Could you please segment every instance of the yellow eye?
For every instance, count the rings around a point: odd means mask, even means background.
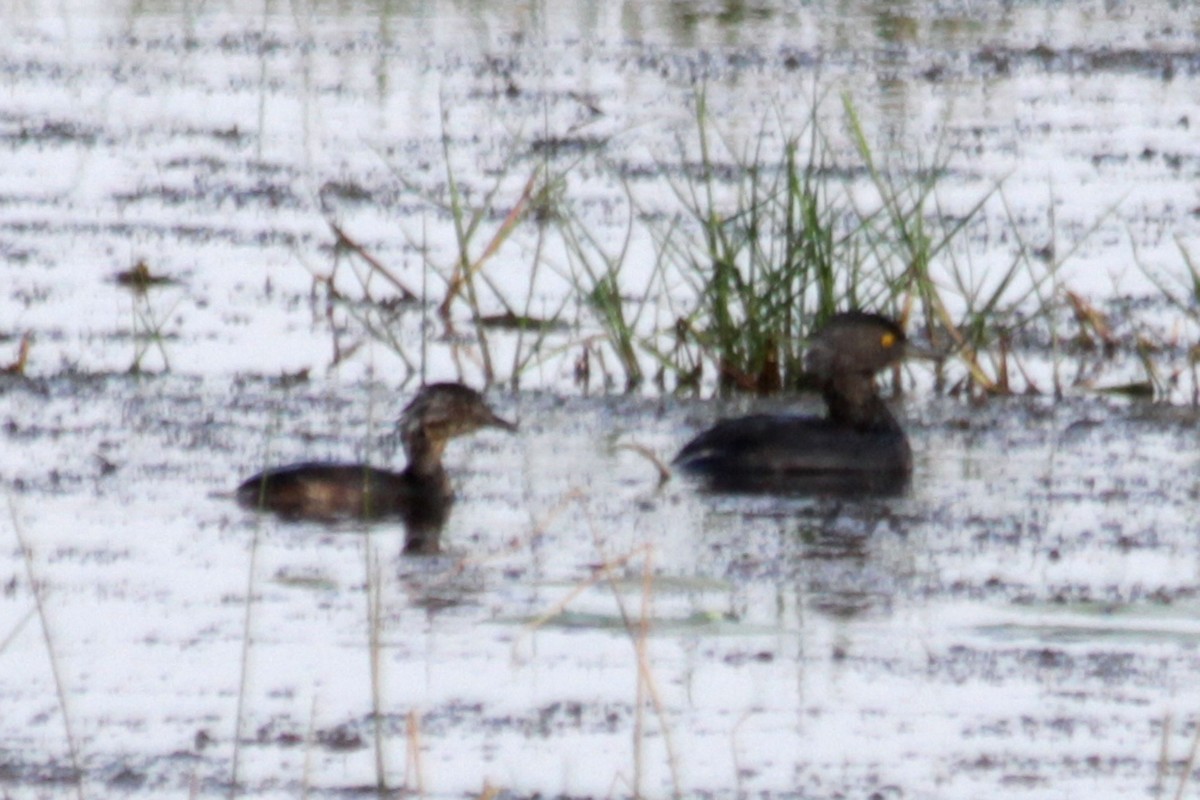
[[[882,334],[880,341],[881,344],[884,349],[888,349],[895,345],[897,338],[895,334],[889,332]]]

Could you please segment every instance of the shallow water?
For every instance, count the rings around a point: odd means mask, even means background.
[[[310,458],[390,460],[387,433],[418,377],[480,381],[481,351],[469,337],[444,338],[431,306],[396,304],[391,347],[363,329],[395,286],[360,282],[351,259],[334,259],[329,221],[336,221],[407,284],[438,300],[453,257],[452,224],[414,189],[444,186],[443,131],[466,191],[486,193],[516,139],[571,162],[570,195],[601,237],[624,240],[621,175],[654,210],[670,196],[663,182],[700,76],[731,135],[753,135],[767,110],[802,118],[813,87],[851,88],[867,126],[899,153],[943,136],[954,157],[946,204],[970,204],[1002,177],[1015,222],[992,206],[962,255],[982,277],[1011,258],[1014,238],[1071,249],[1057,279],[1099,303],[1127,301],[1121,333],[1175,336],[1160,358],[1185,398],[1189,316],[1140,297],[1156,293],[1132,255],[1177,279],[1196,232],[1197,143],[1189,131],[1199,69],[1193,13],[1172,3],[988,6],[970,15],[876,3],[816,4],[785,13],[765,4],[686,12],[677,4],[525,6],[517,13],[448,4],[270,5],[264,14],[216,4],[129,7],[18,3],[0,9],[0,246],[8,290],[0,296],[0,363],[32,333],[26,376],[2,378],[0,472],[9,509],[0,528],[0,784],[11,797],[71,796],[74,760],[84,796],[334,796],[385,783],[430,796],[615,796],[808,797],[1151,796],[1167,743],[1166,789],[1174,792],[1196,727],[1200,545],[1196,538],[1196,414],[1191,407],[1038,396],[969,404],[935,394],[927,365],[912,365],[899,409],[912,438],[917,468],[907,496],[863,501],[709,495],[678,477],[658,488],[654,465],[620,444],[638,444],[666,459],[701,426],[753,403],[580,395],[571,364],[595,325],[581,309],[519,376],[524,391],[490,395],[520,434],[484,433],[448,451],[459,497],[438,559],[401,559],[399,529],[286,525],[239,509],[227,494],[261,465]],[[536,285],[529,309],[550,316],[568,283],[554,268],[532,275],[537,231],[520,230],[487,269],[509,301]],[[175,281],[138,296],[113,278],[139,261]],[[1100,383],[1137,376],[1137,363],[1089,356],[1077,365]],[[501,381],[528,342],[498,331],[491,342]],[[538,160],[526,153],[503,184],[517,192]],[[645,618],[646,671],[640,694],[635,627]],[[424,247],[442,273],[422,269]]]
[[[13,359],[22,335],[33,334],[29,371],[169,369],[194,374],[327,372],[347,380],[479,377],[486,361],[479,347],[449,348],[427,312],[397,302],[401,290],[355,258],[333,252],[335,222],[413,292],[439,299],[458,256],[447,186],[452,176],[469,206],[489,209],[467,251],[479,259],[535,170],[558,178],[560,207],[584,222],[606,258],[617,258],[628,235],[631,196],[637,209],[622,277],[626,295],[663,298],[638,318],[642,334],[673,326],[686,275],[651,275],[680,206],[674,193],[683,165],[699,159],[694,104],[701,87],[725,150],[713,152],[718,165],[759,151],[769,164],[785,136],[807,129],[814,93],[826,97],[819,116],[851,190],[870,203],[870,190],[849,138],[839,97],[847,92],[882,163],[902,173],[945,163],[935,207],[950,218],[987,199],[959,250],[947,252],[932,266],[954,314],[966,308],[955,286],[985,297],[1014,263],[1019,266],[999,309],[1025,309],[1070,289],[1092,301],[1163,294],[1155,279],[1185,300],[1190,286],[1183,252],[1194,253],[1200,227],[1194,183],[1200,161],[1190,115],[1200,60],[1191,13],[1171,4],[981,7],[969,13],[863,2],[782,12],[767,4],[728,18],[709,8],[687,15],[674,4],[529,6],[513,11],[433,3],[383,10],[374,5],[270,4],[258,14],[223,5],[112,6],[19,4],[7,9],[0,77],[0,138],[6,161],[0,183],[0,244],[10,280],[0,306]],[[562,318],[580,327],[537,343],[493,331],[488,352],[497,380],[562,391],[596,318],[588,308],[562,303],[581,267],[540,225],[522,225],[485,264],[479,311]],[[1190,315],[1167,303],[1111,322],[1123,342],[1143,335],[1172,356],[1163,372],[1176,370],[1196,327]],[[138,300],[112,279],[138,262],[175,282]],[[1139,375],[1111,367],[1095,381],[1118,383]],[[450,309],[462,330],[470,310],[461,302]],[[1032,362],[1036,385],[1046,390],[1043,372]],[[592,387],[603,384],[598,358]]]
[[[637,661],[623,618],[649,619],[648,661],[661,715],[646,703],[641,786],[648,794],[753,792],[780,797],[881,792],[915,796],[1145,794],[1157,774],[1162,727],[1169,722],[1175,760],[1183,757],[1198,657],[1195,455],[1177,446],[1195,433],[1195,415],[1144,418],[1138,406],[1011,400],[979,408],[922,399],[907,406],[918,461],[912,492],[901,498],[858,502],[707,495],[676,478],[660,489],[646,460],[610,446],[615,436],[665,454],[718,408],[631,400],[566,400],[535,394],[497,399],[502,413],[521,419],[520,435],[488,434],[450,448],[460,497],[446,534],[447,556],[401,559],[402,531],[286,524],[239,509],[227,494],[252,464],[312,456],[347,458],[376,439],[361,400],[375,396],[381,418],[401,405],[385,388],[328,384],[286,389],[264,382],[180,378],[68,378],[6,387],[6,470],[12,514],[29,557],[6,547],[4,616],[5,782],[13,791],[66,792],[69,760],[49,662],[25,569],[41,588],[46,622],[88,794],[221,794],[233,774],[234,731],[239,730],[238,778],[250,796],[273,797],[374,785],[370,642],[377,641],[381,738],[388,782],[451,798],[497,786],[515,794],[625,795],[634,776]],[[368,585],[378,591],[378,624],[368,626]],[[407,762],[408,741],[419,741],[420,769]],[[615,579],[592,582],[603,563]]]

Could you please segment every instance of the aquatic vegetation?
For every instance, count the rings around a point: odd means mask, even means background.
[[[152,349],[158,352],[162,369],[168,372],[171,368],[166,343],[172,337],[165,330],[185,297],[180,293],[168,308],[156,307],[152,302],[152,290],[176,285],[177,280],[152,273],[145,261],[139,260],[131,269],[117,272],[112,278],[113,283],[128,291],[130,298],[130,329],[127,334],[134,341],[134,353],[128,370],[132,375],[143,372],[145,359]]]
[[[1195,308],[1186,257],[1197,252],[1187,101],[1196,83],[1187,13],[1161,2],[1130,17],[1044,4],[1007,4],[984,23],[926,3],[898,11],[864,3],[756,7],[726,31],[720,10],[584,4],[588,27],[577,37],[567,6],[452,4],[432,15],[388,4],[327,4],[78,15],[40,2],[7,17],[9,82],[1,137],[14,155],[3,177],[5,304],[5,485],[22,510],[3,584],[6,675],[5,790],[18,794],[151,795],[170,791],[260,798],[362,793],[426,796],[864,796],[936,790],[947,799],[1026,793],[1137,795],[1151,785],[1162,739],[1158,786],[1185,791],[1194,723],[1195,555],[1193,410],[1077,396],[1098,389],[1186,397]],[[898,411],[919,435],[917,492],[867,503],[709,498],[655,481],[638,452],[672,452],[715,408],[684,396],[790,389],[806,334],[826,307],[862,306],[905,317],[905,333],[948,354],[938,373],[921,363],[901,377],[922,396]],[[266,446],[278,456],[369,460],[400,383],[456,377],[535,390],[510,400],[532,424],[516,448],[468,447],[453,552],[428,565],[401,559],[398,528],[278,526],[211,497]],[[153,275],[181,276],[175,288],[149,288],[147,320],[129,314],[140,271],[113,283],[143,252]],[[1128,241],[1180,302],[1168,306],[1130,266]],[[1047,396],[978,405],[929,395],[1033,391]],[[849,105],[833,89],[810,121],[803,93],[809,79],[853,92]],[[729,413],[793,405],[791,398],[728,402]],[[122,376],[139,345],[142,366],[153,378]],[[561,611],[526,634],[503,621],[537,619]],[[687,105],[695,85],[707,86],[703,115]],[[652,20],[678,19],[669,46]],[[1047,29],[1068,35],[1029,49]]]
[[[841,307],[857,305],[860,295],[877,293],[866,281],[855,236],[863,230],[850,216],[850,204],[826,141],[814,120],[807,131],[786,137],[778,162],[765,159],[761,149],[771,137],[766,129],[759,133],[753,153],[737,153],[727,138],[715,135],[703,91],[696,96],[696,131],[699,160],[694,170],[686,170],[674,190],[685,209],[702,231],[701,244],[683,243],[673,250],[676,268],[697,293],[694,311],[677,322],[684,342],[699,349],[698,357],[716,365],[718,388],[768,392],[796,383],[802,373],[799,344],[813,328]],[[718,153],[714,139],[722,144]]]
[[[411,306],[372,300],[367,287],[376,274],[406,300],[418,295],[434,307],[457,363],[465,341],[484,382],[502,381],[517,387],[526,371],[573,357],[576,383],[638,389],[650,375],[661,391],[771,392],[802,387],[804,347],[810,333],[840,309],[865,308],[920,322],[927,336],[962,365],[961,376],[937,384],[996,393],[1010,392],[1008,344],[1016,331],[1045,317],[1059,298],[1041,291],[1054,272],[1021,244],[1005,270],[980,278],[962,258],[960,242],[990,202],[1004,200],[999,185],[965,205],[947,206],[937,190],[951,168],[940,145],[928,153],[878,155],[848,95],[841,98],[841,127],[833,131],[818,97],[800,130],[788,130],[780,113],[764,119],[748,143],[740,143],[711,116],[703,88],[693,94],[693,130],[680,138],[673,159],[655,165],[667,192],[640,193],[601,152],[572,153],[565,163],[551,150],[513,136],[502,149],[481,192],[463,188],[449,134],[442,136],[444,180],[431,190],[404,179],[405,191],[419,195],[430,211],[421,225],[447,225],[454,245],[452,263],[440,263],[421,245],[424,271],[446,285],[439,302],[430,288],[418,293],[398,281],[388,268],[334,224],[339,244],[368,266],[353,301],[326,278],[337,299],[371,336],[397,351],[413,371],[422,359],[404,353],[403,318]],[[575,171],[608,174],[622,186],[623,234],[617,242],[602,237],[570,192]],[[499,368],[489,332],[499,323],[516,331],[508,367]],[[533,307],[558,291],[549,314],[536,314]],[[548,285],[565,277],[571,291],[564,294]],[[456,322],[455,307],[466,309],[467,330]],[[422,324],[421,351],[429,346],[428,327]],[[532,153],[534,168],[522,168]]]
[[[400,358],[409,376],[421,375],[431,346],[446,350],[461,379],[520,387],[531,373],[537,386],[570,377],[581,388],[632,391],[651,384],[660,392],[770,393],[804,388],[803,356],[811,333],[839,310],[858,308],[888,314],[945,356],[933,365],[935,390],[964,395],[1065,392],[1064,356],[1074,358],[1073,386],[1092,387],[1078,349],[1060,349],[1060,328],[1071,318],[1080,337],[1092,331],[1061,269],[1116,210],[1112,206],[1065,244],[1057,241],[1053,191],[1047,200],[1048,239],[1030,240],[1000,181],[965,198],[955,152],[941,137],[916,145],[892,138],[879,146],[848,93],[833,99],[815,94],[799,123],[777,108],[734,133],[712,114],[704,86],[693,91],[691,126],[676,132],[676,146],[646,167],[613,157],[604,137],[582,138],[588,146],[561,146],[548,130],[536,137],[509,131],[487,156],[471,152],[471,138],[459,138],[445,113],[439,156],[421,180],[391,164],[404,197],[416,202],[401,222],[409,248],[421,261],[420,287],[330,218],[336,241],[334,267],[311,272],[326,292],[336,362],[354,353],[364,338],[384,345]],[[1104,357],[1125,356],[1140,365],[1145,378],[1131,380],[1161,397],[1178,388],[1177,373],[1154,366],[1160,342],[1141,334],[1105,340]],[[980,262],[975,235],[998,226],[1003,249]],[[599,179],[617,187],[598,220],[591,189]],[[343,254],[354,264],[348,274],[338,271]],[[1186,291],[1173,302],[1190,314]]]

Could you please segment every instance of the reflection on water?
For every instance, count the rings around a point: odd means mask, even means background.
[[[1140,270],[1094,267],[1128,263],[1128,245],[1137,245],[1140,263],[1161,264],[1169,287],[1187,278],[1177,241],[1196,235],[1200,222],[1188,212],[1190,150],[1185,118],[1166,109],[1186,107],[1200,58],[1183,22],[1167,3],[1137,9],[1151,46],[1128,48],[1129,13],[1029,4],[976,8],[969,19],[941,6],[864,3],[682,7],[677,4],[394,4],[269,5],[253,14],[240,4],[8,7],[0,74],[8,99],[0,130],[13,155],[0,183],[0,253],[17,265],[3,312],[37,338],[28,369],[50,374],[62,363],[104,371],[136,367],[210,373],[317,374],[480,379],[486,371],[526,388],[566,386],[574,364],[600,346],[580,347],[570,325],[598,333],[592,313],[564,300],[564,288],[581,280],[568,249],[551,247],[538,224],[501,228],[533,173],[553,176],[553,195],[539,199],[539,220],[559,212],[579,217],[609,259],[627,239],[622,288],[631,305],[640,297],[661,298],[660,307],[636,315],[647,338],[679,318],[676,278],[642,274],[696,232],[674,223],[628,222],[676,218],[678,163],[696,159],[695,105],[699,86],[729,157],[759,151],[769,164],[785,138],[811,128],[812,97],[847,93],[879,162],[911,175],[945,163],[936,212],[948,220],[991,197],[957,252],[933,263],[945,285],[985,298],[1027,246],[1066,259],[1054,272],[1058,284],[1089,293],[1160,292]],[[558,320],[568,325],[547,333],[517,326],[491,335],[487,352],[428,336],[428,311],[406,299],[423,291],[440,300],[461,250],[446,190],[451,178],[479,222],[465,250],[487,268],[475,319]],[[857,196],[874,192],[850,138],[842,105],[830,100],[817,113],[834,160],[829,173]],[[175,282],[132,308],[117,286],[97,282],[138,267]],[[1040,271],[1017,270],[1011,297],[1035,296]],[[1136,369],[1103,360],[1113,383],[1132,382]],[[1171,317],[1161,338],[1188,321]],[[685,40],[670,20],[688,18]],[[644,375],[662,367],[647,356]]]
[[[910,491],[897,498],[854,499],[711,495],[674,480],[659,489],[642,459],[604,443],[631,430],[653,451],[670,452],[691,428],[687,408],[628,398],[572,400],[534,394],[495,398],[498,412],[523,421],[516,437],[468,439],[449,445],[459,500],[436,558],[402,558],[403,526],[378,521],[350,529],[285,523],[235,507],[221,491],[266,445],[282,460],[320,450],[337,459],[374,435],[367,396],[402,403],[386,387],[166,377],[8,382],[3,470],[36,579],[46,588],[54,646],[74,723],[122,734],[82,741],[89,785],[125,768],[144,785],[226,781],[234,729],[257,743],[242,754],[247,795],[270,798],[303,789],[300,779],[276,786],[295,766],[296,742],[307,744],[308,780],[331,786],[360,785],[376,776],[373,736],[387,743],[389,782],[399,786],[415,713],[434,797],[467,793],[483,782],[584,794],[599,786],[583,768],[600,758],[606,775],[626,768],[636,716],[636,643],[644,630],[657,700],[669,713],[686,787],[736,785],[731,773],[708,769],[736,735],[757,775],[743,778],[768,796],[791,797],[795,767],[811,782],[863,788],[883,763],[902,785],[923,785],[933,764],[996,758],[1025,740],[1008,727],[1074,719],[1091,750],[1131,758],[1130,786],[1155,773],[1158,736],[1149,731],[1160,703],[1180,701],[1193,665],[1192,633],[1169,609],[1195,595],[1196,543],[1187,524],[1193,459],[1174,446],[1188,422],[1141,419],[1117,406],[1059,404],[1049,416],[1034,400],[967,410],[951,401],[925,403],[921,425],[908,420],[918,462]],[[17,631],[4,656],[17,658],[8,706],[29,733],[8,731],[9,781],[38,786],[66,762],[44,708],[55,693],[42,660],[46,643],[19,624],[33,604],[19,548],[10,548],[0,629]],[[1089,779],[1062,770],[1056,746],[1023,766],[1055,784],[1089,785]],[[1003,782],[1002,773],[957,772],[947,792],[964,798]],[[832,737],[780,775],[770,765],[812,746],[814,718]],[[883,727],[891,743],[860,759],[843,743],[877,735]],[[653,786],[672,786],[668,757],[652,756],[644,766]],[[341,431],[325,439],[271,433],[279,427]],[[1120,664],[1098,684],[1086,672],[1091,663]],[[1098,616],[1068,597],[1109,600]],[[1054,671],[1035,651],[1059,648]],[[243,673],[244,720],[235,712]],[[246,635],[250,660],[238,666]],[[1106,424],[1079,428],[1080,417]]]
[[[1196,600],[1194,410],[1069,398],[994,399],[979,407],[936,396],[924,366],[905,373],[903,415],[916,458],[912,484],[894,496],[713,495],[677,479],[658,489],[652,469],[614,442],[636,442],[665,458],[711,419],[757,410],[668,396],[579,398],[580,343],[598,336],[590,311],[564,305],[570,261],[544,249],[537,224],[494,237],[534,170],[551,170],[606,253],[621,248],[632,216],[667,217],[668,239],[629,242],[632,296],[644,292],[662,250],[685,238],[668,213],[700,85],[729,141],[756,144],[765,119],[802,127],[812,94],[850,90],[865,126],[894,158],[945,147],[952,157],[943,214],[1002,187],[1010,214],[990,209],[971,232],[963,273],[987,297],[990,267],[1011,265],[1016,239],[1072,255],[1054,275],[1054,289],[1133,295],[1145,288],[1128,255],[1168,268],[1196,235],[1194,135],[1187,121],[1199,73],[1190,9],[1172,4],[942,4],[881,2],[757,3],[266,3],[7,3],[0,10],[0,259],[0,363],[20,363],[25,375],[0,374],[0,478],[12,507],[0,529],[1,781],[15,794],[69,791],[76,752],[87,796],[227,795],[236,760],[244,797],[293,797],[385,783],[432,797],[630,794],[636,780],[645,795],[927,797],[1138,795],[1160,775],[1164,709],[1200,708],[1193,626],[1171,616]],[[288,525],[239,509],[226,495],[250,465],[369,458],[377,434],[423,380],[480,379],[486,361],[521,393],[492,395],[521,434],[451,443],[446,457],[459,495],[437,558],[402,558],[402,525]],[[470,336],[472,315],[457,305],[444,325],[436,308],[462,259],[454,216],[440,202],[452,177],[488,232],[467,247],[472,265],[498,240],[478,279],[489,349]],[[670,282],[645,324],[669,330],[686,313]],[[332,225],[387,269],[367,270]],[[844,145],[845,120],[833,102],[827,132]],[[1192,721],[1180,712],[1167,732],[1190,738]],[[605,386],[595,353],[590,390]],[[1123,368],[1096,353],[1098,371]],[[432,302],[412,303],[397,283]]]
[[[782,497],[795,496],[841,497],[849,499],[874,496],[899,496],[905,493],[910,484],[910,475],[904,473],[863,471],[858,472],[792,473],[735,472],[717,472],[692,478],[695,483],[707,490],[720,493],[763,494]]]

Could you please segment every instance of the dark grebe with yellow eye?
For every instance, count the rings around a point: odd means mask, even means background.
[[[679,468],[705,477],[713,489],[733,491],[795,491],[807,493],[896,492],[906,487],[912,468],[912,453],[906,436],[875,387],[874,374],[904,358],[908,344],[901,326],[884,316],[862,312],[845,312],[834,315],[813,337],[804,364],[822,393],[829,413],[826,418],[790,415],[756,415],[723,421],[692,439],[673,460]]]
[[[439,551],[439,533],[449,514],[454,494],[441,458],[449,440],[489,426],[513,432],[517,426],[497,416],[476,391],[457,383],[440,383],[424,386],[405,409],[399,422],[400,435],[409,463],[400,473],[365,465],[309,462],[269,469],[247,479],[237,488],[236,497],[244,507],[274,512],[289,520],[336,521],[342,519],[376,519],[394,517],[402,519],[407,531],[405,552],[433,553]]]

